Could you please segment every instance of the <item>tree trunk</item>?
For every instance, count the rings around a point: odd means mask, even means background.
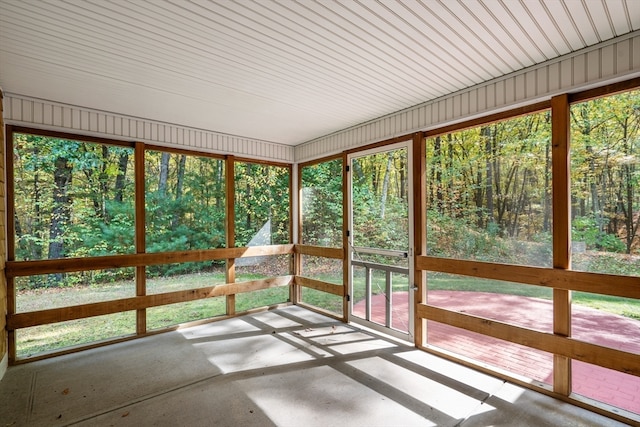
[[[638,227],[634,228],[633,223],[634,214],[633,209],[633,205],[634,189],[632,183],[632,177],[631,168],[634,166],[628,165],[624,166],[626,177],[626,185],[627,207],[626,212],[625,223],[627,231],[626,244],[626,253],[631,255],[632,244],[635,236],[635,232]]]
[[[246,230],[251,230],[252,220],[251,210],[247,208],[250,202],[252,189],[249,179],[246,179],[246,190],[245,194],[246,200],[245,198],[246,207],[245,205],[246,215]],[[247,177],[253,177],[253,174],[250,168],[251,166],[247,163]]]
[[[491,223],[494,222],[493,181],[493,161],[494,147],[493,138],[494,134],[489,127],[482,127],[481,133],[485,140],[486,172],[485,194],[486,198],[487,222]]]
[[[633,178],[635,174],[635,164],[623,164],[622,167],[624,176],[620,183],[624,182],[626,193],[626,207],[624,210],[624,219],[626,231],[626,253],[631,255],[633,241],[638,228],[636,224],[634,228],[634,213],[633,209],[634,191]],[[632,144],[629,140],[629,129],[628,118],[622,123],[623,129],[623,140],[624,154],[628,156],[632,154],[633,152],[630,146]]]
[[[106,209],[106,202],[108,191],[108,180],[107,169],[109,162],[109,149],[107,145],[102,145],[102,155],[100,172],[99,179],[99,187],[100,191],[96,198],[98,201],[100,216],[102,218],[108,219]]]
[[[158,190],[159,195],[162,197],[166,196],[167,184],[168,179],[169,167],[170,153],[163,152],[161,156],[160,173],[159,177]]]
[[[597,220],[598,229],[600,232],[604,230],[603,229],[602,213],[600,207],[600,202],[599,198],[597,185],[595,181],[596,176],[596,172],[594,155],[592,146],[587,146],[586,150],[588,154],[589,169],[589,173],[591,178],[589,188],[590,188],[591,202],[591,209],[594,216]]]
[[[177,180],[176,187],[175,200],[179,200],[182,196],[184,179],[186,159],[186,155],[181,155],[179,159],[177,173]]]
[[[447,178],[447,185],[446,198],[447,199],[443,198],[443,209],[442,213],[445,213],[445,205],[449,205],[450,214],[453,214],[453,207],[451,201],[454,197],[453,196],[453,191],[454,187],[453,183],[452,172],[454,161],[454,150],[453,137],[451,133],[447,135],[447,155],[446,160],[445,171],[448,171]]]
[[[399,157],[399,167],[397,168],[399,175],[399,182],[400,186],[399,191],[400,199],[405,202],[408,196],[407,191],[407,179],[408,179],[406,171],[407,169],[406,158],[404,155]]]
[[[58,157],[55,161],[53,197],[53,213],[52,211],[49,239],[48,259],[62,259],[65,255],[64,236],[65,228],[69,224],[71,216],[71,199],[68,193],[72,180],[72,167],[64,157]],[[57,284],[63,277],[63,273],[52,274],[51,277]]]
[[[224,187],[225,183],[224,171],[225,163],[222,161],[217,161],[216,166],[216,183],[215,200],[216,210],[221,209],[222,205],[222,200],[224,200],[225,195],[225,191]]]
[[[381,198],[380,218],[383,219],[385,218],[386,205],[391,169],[393,158],[393,153],[389,152],[387,156],[387,162],[383,182]]]
[[[123,150],[119,157],[118,168],[118,174],[115,181],[115,191],[114,200],[121,203],[123,200],[126,181],[126,176],[129,158],[129,154],[127,150]]]
[[[46,227],[43,227],[42,220],[41,198],[40,189],[39,172],[36,165],[36,169],[34,173],[34,181],[33,190],[34,198],[35,224],[31,227],[34,234],[37,234],[41,242],[44,242],[45,232]],[[33,260],[40,260],[43,256],[43,245],[39,243],[37,244],[30,243],[31,248],[30,252]],[[39,152],[36,148],[34,152],[37,156]]]
[[[476,184],[474,194],[476,210],[477,222],[477,226],[482,229],[484,225],[483,220],[483,189],[481,185],[482,181],[482,172],[479,166],[476,175]]]
[[[105,200],[108,188],[107,187],[108,178],[106,174],[108,162],[108,147],[104,145],[100,147],[101,152],[100,167],[83,168],[82,171],[86,177],[90,188],[89,192],[95,216],[97,218],[108,220],[106,217],[106,211]],[[93,156],[95,153],[87,149],[87,145],[81,145],[80,148],[83,156]]]
[[[545,145],[545,162],[544,183],[543,216],[543,232],[549,232],[551,228],[551,211],[552,207],[551,198],[551,163],[550,146],[551,146],[550,141]]]
[[[186,160],[186,155],[181,155],[179,159],[177,171],[177,177],[175,199],[178,203],[182,197],[185,170]],[[173,214],[171,227],[174,231],[179,224],[180,220],[180,213],[182,210],[178,208],[174,210],[174,214]]]
[[[444,199],[442,185],[442,140],[440,135],[435,138],[434,152],[434,156],[437,161],[434,172],[435,172],[434,177],[435,182],[431,185],[435,185],[436,197],[436,204],[438,212],[442,214],[444,213]]]

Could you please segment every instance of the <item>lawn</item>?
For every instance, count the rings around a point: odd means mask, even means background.
[[[43,352],[135,334],[135,312],[132,311],[22,329],[16,332],[17,355],[22,358]],[[17,312],[24,312],[125,298],[135,296],[135,283],[131,280],[101,285],[19,291],[17,299]],[[429,273],[427,282],[429,290],[449,290],[500,293],[547,299],[552,299],[552,292],[550,288],[437,273]],[[157,330],[183,323],[224,315],[226,310],[225,297],[217,297],[156,307],[147,309],[147,330]],[[146,293],[151,294],[203,287],[224,283],[224,274],[215,272],[148,279]],[[577,292],[573,292],[574,303],[640,320],[640,304],[638,300]],[[241,312],[254,308],[285,302],[289,299],[288,287],[278,287],[236,295],[236,311]],[[325,309],[338,315],[342,314],[342,299],[338,296],[305,288],[302,292],[302,300],[307,303]],[[355,277],[353,301],[357,302],[365,297],[364,277]],[[385,276],[373,275],[372,292],[376,295],[385,291]],[[407,291],[407,276],[393,275],[393,291]],[[341,283],[342,274],[323,273],[313,278],[337,284]],[[264,277],[259,275],[243,275],[241,280],[250,280]]]
[[[16,349],[18,357],[23,358],[44,352],[135,334],[136,330],[136,312],[130,311],[20,329],[16,333]],[[16,303],[17,312],[25,312],[126,298],[135,296],[135,283],[131,281],[123,281],[109,284],[86,286],[18,291]],[[162,329],[184,323],[220,316],[226,314],[226,301],[224,296],[147,308],[147,329],[151,331]],[[224,273],[200,273],[147,280],[147,293],[152,294],[204,287],[225,283]],[[277,287],[236,295],[236,311],[241,312],[254,308],[286,302],[289,297],[289,289],[285,287]],[[243,274],[242,280],[253,280],[264,276]]]

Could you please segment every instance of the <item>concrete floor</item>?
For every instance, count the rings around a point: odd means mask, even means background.
[[[0,384],[0,426],[147,426],[413,426],[622,426],[618,422],[464,367],[298,307],[287,308],[226,320],[10,368]]]
[[[503,370],[527,378],[549,385],[553,383],[553,354],[435,322],[428,321],[427,340],[430,345]],[[553,301],[522,296],[479,292],[440,290],[430,290],[428,296],[429,304],[457,312],[465,313],[548,333],[553,332]],[[640,377],[614,370],[574,360],[572,364],[572,391],[577,395],[581,395],[634,414],[640,414]],[[571,332],[572,337],[579,340],[640,355],[640,320],[618,315],[602,310],[575,304],[571,310],[572,325]],[[393,306],[393,325],[398,328],[408,324],[409,308],[408,292],[394,292],[392,296]],[[380,324],[385,324],[387,300],[383,293],[371,297],[371,319]],[[364,319],[366,300],[354,304],[353,312]]]

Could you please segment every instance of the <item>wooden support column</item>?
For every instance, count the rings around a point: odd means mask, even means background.
[[[7,261],[15,261],[15,219],[14,196],[14,173],[13,160],[14,156],[13,149],[13,135],[12,126],[7,126],[7,131],[5,144],[6,160],[6,171],[7,197],[8,203],[6,204],[7,256]],[[7,277],[7,317],[16,313],[15,277]],[[9,364],[13,364],[16,360],[16,351],[15,330],[8,328],[7,333],[8,356]]]
[[[343,152],[342,161],[342,191],[343,197],[342,201],[343,205],[343,281],[344,292],[343,303],[343,321],[348,322],[349,305],[350,303],[349,298],[354,297],[349,295],[349,290],[347,289],[349,285],[349,265],[350,263],[349,238],[347,234],[349,223],[349,215],[348,208],[349,204],[348,195],[348,179],[346,170],[348,161],[347,154]]]
[[[5,260],[15,260],[14,232],[13,185],[13,136],[11,131],[5,137],[5,129],[3,119],[3,94],[0,89],[0,146],[1,154],[0,160],[2,168],[0,175],[2,195],[0,199],[0,210],[2,210],[2,224],[0,224],[0,232],[2,232],[2,239],[0,239],[0,252],[2,272],[0,280],[0,362],[7,355],[8,363],[13,363],[16,357],[15,332],[6,328],[7,316],[15,313],[15,278],[6,278],[5,271]],[[0,378],[5,374],[0,371]],[[7,231],[4,235],[5,225]],[[6,172],[6,183],[5,180],[5,170]]]
[[[135,147],[135,156],[134,160],[135,168],[135,242],[136,254],[144,254],[146,251],[146,222],[145,199],[145,144],[141,142],[136,142]],[[146,266],[136,266],[136,296],[146,296]],[[138,309],[136,312],[136,332],[140,335],[145,334],[147,330],[146,321],[146,309]]]
[[[552,125],[552,167],[553,193],[552,197],[553,215],[553,268],[566,270],[571,268],[570,236],[570,116],[568,94],[552,97],[551,103]],[[554,334],[566,337],[571,337],[571,290],[554,289],[553,296]],[[571,358],[555,354],[554,359],[553,387],[555,392],[567,396],[571,393]]]
[[[225,165],[226,213],[226,247],[231,248],[235,247],[235,163],[234,156],[230,155],[226,157]],[[235,259],[231,258],[226,260],[226,271],[225,273],[226,283],[235,283]],[[226,296],[226,315],[235,315],[236,309],[235,298],[235,294],[230,294]]]
[[[414,293],[414,342],[417,347],[424,347],[427,343],[427,320],[418,316],[418,305],[423,304],[427,302],[427,292],[426,271],[418,269],[416,263],[417,257],[426,255],[426,217],[425,213],[426,203],[426,184],[425,180],[426,168],[426,146],[423,132],[414,133],[412,150],[413,158],[413,217],[414,227],[413,231],[414,245],[414,249],[413,260],[415,269],[414,272],[414,285],[417,289]]]
[[[302,237],[303,218],[302,217],[302,168],[294,166],[293,170],[296,177],[293,187],[296,191],[295,196],[295,203],[293,203],[293,192],[291,197],[295,212],[291,216],[297,225],[293,228],[295,231],[295,238],[293,242],[296,245],[303,244]],[[293,258],[293,270],[292,275],[297,276],[302,275],[302,255],[298,251],[294,251]],[[291,286],[290,298],[292,303],[296,304],[302,300],[301,288],[294,279]]]

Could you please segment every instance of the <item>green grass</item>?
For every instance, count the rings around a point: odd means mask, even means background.
[[[131,311],[21,329],[17,331],[16,348],[18,358],[24,358],[40,353],[134,334],[136,330],[135,312]],[[45,289],[18,292],[17,305],[18,312],[24,312],[125,298],[135,296],[135,284],[131,281],[100,285]],[[226,302],[224,296],[147,308],[147,330],[161,329],[184,323],[220,316],[226,314]],[[147,293],[150,294],[203,287],[224,283],[224,273],[204,273],[151,279],[147,280]],[[236,295],[236,311],[240,312],[259,307],[285,302],[289,299],[289,289],[285,287],[277,287]],[[257,274],[243,274],[238,280],[246,281],[265,277]]]
[[[129,335],[135,333],[135,312],[125,312],[17,330],[17,355],[22,358],[43,352]],[[135,285],[132,280],[94,286],[26,291],[19,291],[17,299],[18,312],[23,312],[131,297],[135,295]],[[429,290],[449,290],[500,293],[547,299],[553,298],[551,288],[436,273],[430,273],[427,281]],[[224,315],[226,310],[224,296],[156,307],[147,309],[147,326],[149,330],[161,329],[183,323]],[[640,320],[640,300],[577,292],[573,292],[573,303]],[[204,273],[149,279],[147,285],[149,294],[210,286],[224,282],[224,275],[220,273]],[[288,287],[278,287],[236,295],[236,311],[240,312],[255,308],[288,301],[289,293]],[[340,315],[342,311],[342,299],[334,295],[310,289],[302,289],[303,301],[310,304]],[[365,291],[364,277],[355,277],[353,302],[363,300]],[[342,273],[315,274],[315,279],[337,284],[342,283]],[[373,275],[372,291],[375,295],[385,291],[385,278],[381,275]],[[394,275],[393,291],[407,291],[407,282],[405,276]],[[265,276],[244,274],[238,281],[258,279]]]
[[[609,312],[637,320],[640,320],[640,301],[634,299],[587,293],[579,292],[574,292],[571,297],[576,304],[582,305],[596,309]]]
[[[302,302],[317,307],[321,308],[341,317],[343,313],[343,301],[342,297],[313,289],[309,288],[302,288]]]
[[[37,354],[100,341],[108,339],[130,335],[135,333],[135,312],[125,312],[76,320],[21,329],[16,332],[16,350],[18,358],[25,358]]]

